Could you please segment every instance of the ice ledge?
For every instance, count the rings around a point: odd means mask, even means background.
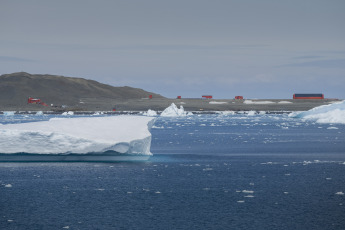
[[[128,116],[122,116],[75,118],[53,119],[49,121],[33,122],[29,123],[4,125],[0,126],[0,153],[4,154],[19,153],[44,154],[101,154],[105,152],[110,151],[121,154],[140,155],[150,155],[151,137],[150,129],[154,122],[154,118],[142,116]]]

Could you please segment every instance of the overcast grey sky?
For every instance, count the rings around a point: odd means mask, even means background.
[[[238,94],[249,98],[291,98],[293,93],[324,93],[327,98],[345,98],[345,0],[339,0],[172,0],[99,0],[95,1],[79,0],[30,0],[0,0],[0,74],[23,71],[31,73],[52,74],[91,79],[116,86],[129,86],[142,88],[169,97],[199,97],[203,94],[210,94],[217,98],[231,98]]]

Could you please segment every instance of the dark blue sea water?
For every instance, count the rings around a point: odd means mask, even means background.
[[[218,115],[196,115],[191,117],[177,118],[158,118],[152,130],[152,145],[151,150],[154,155],[147,162],[117,163],[0,163],[0,229],[345,229],[345,125],[333,124],[319,124],[290,118],[285,115],[259,115],[255,116],[239,115],[224,116]],[[44,119],[36,117],[17,118],[13,117],[1,122],[8,123]]]

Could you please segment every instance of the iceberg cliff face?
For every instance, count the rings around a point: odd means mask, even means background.
[[[0,125],[0,153],[21,153],[44,154],[64,154],[71,153],[75,154],[100,153],[111,151],[121,154],[134,154],[151,155],[150,151],[151,139],[150,127],[153,126],[154,118],[141,116],[113,116],[109,117],[66,118],[54,118],[46,121],[16,124]]]
[[[314,108],[308,111],[302,112],[293,113],[289,115],[291,117],[314,121],[320,123],[336,123],[345,124],[345,101],[340,101],[342,102],[334,103],[329,105],[325,105]]]

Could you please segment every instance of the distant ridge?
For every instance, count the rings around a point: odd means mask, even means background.
[[[3,107],[26,107],[28,97],[38,98],[50,105],[51,104],[58,105],[79,106],[89,99],[100,101],[103,99],[110,100],[108,99],[121,100],[148,98],[150,94],[155,98],[165,98],[160,95],[137,88],[127,87],[116,87],[100,83],[93,80],[88,80],[81,78],[77,78],[43,74],[31,74],[24,72],[18,72],[16,73],[0,75],[0,109]]]

